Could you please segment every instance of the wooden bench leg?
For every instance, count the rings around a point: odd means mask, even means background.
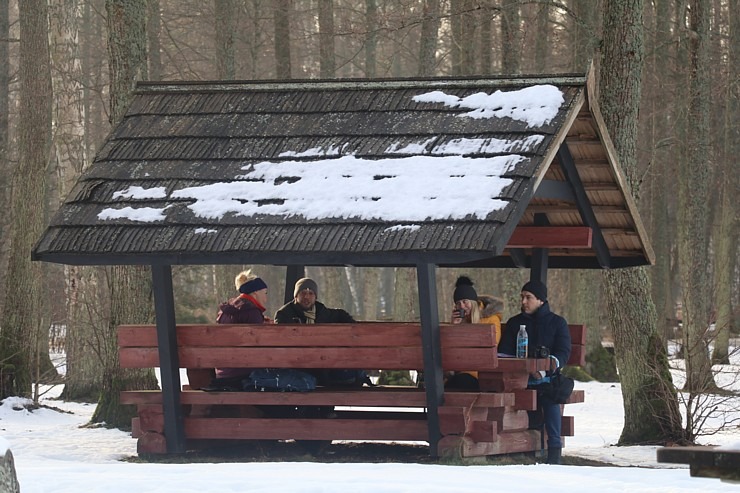
[[[154,432],[146,432],[137,440],[137,454],[167,454],[167,446],[165,436],[162,434]]]
[[[561,421],[561,436],[574,436],[574,416],[562,416]]]

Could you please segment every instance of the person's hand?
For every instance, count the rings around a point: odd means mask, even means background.
[[[452,324],[460,324],[463,322],[463,318],[460,316],[462,311],[456,308],[453,308],[452,315],[452,321],[451,319]]]

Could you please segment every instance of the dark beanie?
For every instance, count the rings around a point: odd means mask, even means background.
[[[542,301],[547,301],[547,289],[546,285],[542,282],[538,280],[533,280],[528,282],[523,286],[521,291],[527,291],[531,293],[538,299]]]
[[[249,294],[257,291],[268,288],[266,284],[261,278],[257,277],[253,279],[242,284],[239,288],[239,292],[245,294]]]
[[[300,278],[296,283],[294,289],[294,298],[297,297],[298,293],[303,290],[308,289],[312,291],[318,298],[318,290],[317,285],[315,281],[309,278]]]
[[[477,300],[478,296],[476,290],[474,289],[472,280],[466,276],[459,276],[455,284],[456,287],[454,291],[453,298],[454,301],[457,302],[464,299],[473,300]]]

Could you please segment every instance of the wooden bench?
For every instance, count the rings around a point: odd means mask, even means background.
[[[690,468],[690,475],[694,477],[717,478],[727,482],[740,483],[740,450],[731,450],[707,446],[691,446],[687,447],[662,447],[657,450],[657,461],[663,463],[669,463],[688,464]]]
[[[188,447],[197,447],[199,440],[228,439],[430,441],[426,391],[412,387],[380,387],[353,389],[320,388],[310,392],[207,392],[191,388],[205,385],[204,370],[209,377],[213,367],[318,368],[358,368],[378,370],[418,370],[423,368],[421,327],[418,323],[366,323],[349,324],[283,325],[177,325],[176,332],[180,367],[187,368],[191,385],[179,393]],[[481,392],[444,391],[443,405],[438,408],[440,438],[437,445],[439,455],[476,456],[535,451],[540,447],[539,432],[528,429],[527,411],[536,409],[536,392],[526,389],[527,374],[545,367],[547,360],[499,358],[492,325],[441,325],[442,367],[446,370],[478,370]],[[138,415],[131,424],[139,453],[167,453],[162,391],[123,391],[120,402],[137,405]],[[120,365],[125,368],[147,368],[160,366],[155,326],[120,326],[118,332]],[[255,406],[336,406],[336,417],[329,419],[314,418],[286,419],[263,416]],[[584,326],[571,326],[575,346],[585,343]],[[573,435],[573,421],[571,417],[563,417],[563,436]],[[210,416],[195,416],[198,406],[212,410]],[[583,402],[583,393],[575,390],[570,402]],[[232,413],[212,412],[218,408]],[[574,351],[581,360],[583,352]]]

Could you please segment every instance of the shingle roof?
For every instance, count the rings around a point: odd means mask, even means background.
[[[33,251],[33,259],[72,264],[215,264],[219,263],[401,265],[420,263],[519,266],[532,252],[528,249],[505,249],[515,227],[535,224],[535,213],[544,212],[550,226],[595,226],[594,249],[550,249],[552,267],[615,267],[650,263],[653,257],[634,205],[615,162],[613,150],[588,95],[586,76],[455,79],[239,82],[139,83],[128,111],[59,210]],[[533,123],[537,110],[527,89],[556,89],[563,99],[550,119]],[[515,95],[523,95],[509,107],[497,100]],[[566,159],[577,169],[577,177],[568,174]]]

